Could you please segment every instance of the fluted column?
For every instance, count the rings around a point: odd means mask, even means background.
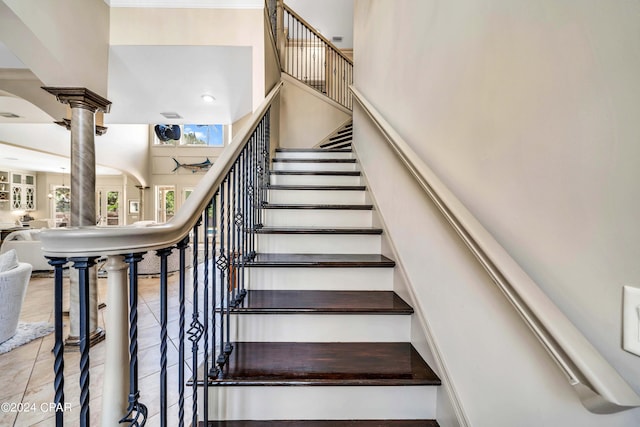
[[[95,135],[104,133],[106,128],[95,126],[95,112],[109,113],[111,102],[91,91],[85,88],[71,87],[42,87],[48,92],[56,96],[59,102],[69,105],[71,109],[71,119],[61,121],[71,132],[71,151],[70,155],[71,165],[71,210],[70,227],[96,226],[95,187],[96,178],[95,171]],[[90,272],[89,301],[90,299],[89,316],[90,341],[92,345],[104,339],[104,331],[98,327],[97,276],[96,267],[91,267]],[[77,274],[70,274],[70,332],[66,344],[71,346],[78,345],[79,335],[79,319]]]

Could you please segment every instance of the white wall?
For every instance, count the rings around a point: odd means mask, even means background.
[[[0,5],[0,38],[19,59],[47,86],[60,86],[86,87],[102,96],[106,96],[107,88],[107,72],[109,29],[109,8],[103,0],[90,0],[79,2],[72,0],[1,0]]]
[[[286,0],[284,3],[311,25],[340,49],[349,49],[353,47],[353,0]],[[342,42],[332,42],[332,36],[343,36]]]
[[[620,349],[621,287],[625,284],[640,284],[640,227],[635,223],[640,206],[640,144],[636,141],[640,131],[640,71],[639,4],[635,2],[490,0],[449,2],[406,0],[392,2],[356,0],[354,14],[355,84],[434,171],[534,279],[636,391],[640,393],[640,359]],[[581,408],[556,369],[515,316],[508,314],[501,295],[497,294],[470,257],[458,254],[454,236],[442,236],[444,223],[428,216],[429,208],[415,204],[397,165],[381,166],[394,156],[369,141],[375,134],[359,112],[354,116],[355,143],[391,234],[421,295],[435,299],[449,311],[427,304],[426,310],[449,366],[455,386],[474,425],[639,425],[639,409],[613,416],[593,416]],[[490,421],[488,410],[500,419]]]
[[[347,109],[330,100],[324,95],[284,73],[282,77],[284,84],[280,97],[280,146],[288,148],[308,148],[313,147],[344,124],[351,117]]]

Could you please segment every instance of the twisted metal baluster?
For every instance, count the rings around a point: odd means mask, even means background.
[[[204,288],[203,293],[203,348],[204,352],[203,369],[203,419],[208,421],[208,390],[209,352],[208,346],[209,344],[209,333],[208,329],[209,323],[209,263],[208,259],[209,253],[208,239],[209,221],[209,211],[211,204],[209,203],[202,215],[204,218],[204,250],[203,257],[204,261],[203,270],[203,284]]]
[[[249,182],[248,197],[248,209],[249,217],[248,221],[251,233],[251,240],[249,246],[249,256],[251,259],[255,258],[255,245],[253,232],[255,223],[255,199],[256,195],[255,180],[255,172],[256,168],[255,161],[255,133],[253,133],[249,142],[248,147],[249,157],[247,174]]]
[[[167,281],[168,277],[167,259],[173,250],[173,247],[169,247],[156,251],[156,255],[160,257],[160,314],[161,332],[160,336],[161,340],[160,381],[160,423],[161,427],[166,427],[167,423],[167,412],[168,406],[167,401],[168,397],[167,388],[167,349],[168,333],[167,329],[168,319],[168,285]]]
[[[243,196],[242,183],[241,178],[242,172],[243,150],[236,161],[237,166],[235,176],[235,208],[236,212],[234,220],[236,231],[234,238],[235,240],[235,275],[234,280],[237,291],[234,306],[238,307],[242,302],[245,297],[246,293],[242,285],[243,273],[242,269],[244,265],[243,258],[245,254],[242,247],[243,215],[242,202]]]
[[[229,263],[227,267],[228,271],[232,260],[231,247],[231,224],[233,220],[233,214],[231,204],[231,177],[229,173],[226,182],[228,198],[227,199],[227,206],[228,218],[226,223],[227,227],[227,259]],[[229,356],[233,349],[230,340],[230,321],[231,299],[231,275],[229,270],[227,273],[227,294],[226,299],[227,303],[226,308],[226,333],[227,339],[224,350],[226,360],[228,360]]]
[[[143,404],[139,402],[138,375],[138,341],[137,337],[138,331],[138,264],[143,258],[143,253],[132,253],[125,255],[124,259],[129,265],[129,303],[130,307],[129,316],[129,351],[130,355],[129,372],[130,391],[128,399],[128,403],[127,414],[118,423],[129,423],[130,426],[145,426],[147,418],[147,407]]]
[[[231,301],[230,306],[235,308],[237,300],[237,292],[235,282],[237,273],[236,264],[237,251],[236,240],[235,225],[237,194],[236,178],[237,174],[237,161],[235,162],[229,173],[229,206],[228,204],[229,212],[228,234],[229,250],[229,287],[231,291]]]
[[[228,267],[228,263],[225,254],[225,187],[224,180],[219,189],[220,199],[220,254],[216,263],[219,270],[220,278],[220,327],[219,350],[220,352],[216,361],[218,365],[218,377],[222,379],[224,366],[226,362],[226,358],[224,352],[224,325],[225,321],[224,316],[225,301],[224,294],[225,273]]]
[[[212,335],[211,344],[213,357],[212,358],[212,365],[208,373],[210,377],[216,378],[218,374],[218,370],[215,363],[216,347],[216,311],[217,297],[215,264],[216,252],[216,239],[217,229],[216,224],[217,220],[216,203],[216,199],[218,196],[218,192],[216,192],[211,201],[212,219],[212,230],[213,228],[211,244],[212,270],[212,295],[211,299]]]
[[[54,369],[55,377],[54,386],[55,392],[54,401],[56,409],[56,427],[63,427],[64,421],[64,411],[59,408],[64,408],[64,356],[63,321],[63,267],[68,261],[64,258],[49,258],[49,264],[54,267],[54,314],[55,322]]]
[[[70,259],[73,263],[74,268],[78,270],[79,304],[80,348],[81,357],[80,362],[80,422],[80,427],[88,427],[90,424],[90,408],[89,404],[90,398],[90,362],[89,351],[90,347],[89,338],[89,306],[90,302],[89,291],[90,281],[89,272],[89,268],[93,266],[97,257],[79,257]]]
[[[193,308],[192,319],[188,333],[189,339],[192,344],[192,425],[198,425],[198,412],[197,389],[198,343],[202,335],[203,327],[199,320],[198,287],[198,229],[201,223],[201,219],[199,219],[193,228],[193,264],[192,268],[193,276]]]
[[[179,399],[178,404],[178,427],[184,427],[184,421],[185,411],[184,407],[185,395],[185,390],[184,386],[185,382],[184,366],[185,362],[185,301],[186,275],[185,271],[186,263],[186,248],[188,247],[189,237],[187,236],[176,245],[179,251],[179,263],[180,267],[179,276],[179,351],[178,374]]]

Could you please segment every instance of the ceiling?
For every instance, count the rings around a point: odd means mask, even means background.
[[[70,169],[70,159],[67,157],[54,155],[7,144],[0,144],[0,168],[4,168],[12,170],[20,170],[41,172],[64,173],[69,173]],[[97,165],[96,170],[96,175],[119,175],[122,173],[115,169]],[[67,177],[67,183],[69,182]]]
[[[230,124],[251,111],[252,79],[252,51],[250,47],[206,46],[111,46],[109,57],[108,99],[113,103],[109,114],[105,115],[105,123],[132,124],[183,123],[206,124]],[[162,116],[161,112],[176,112],[184,119],[168,120]],[[206,94],[211,95],[216,99],[210,103],[203,102],[202,96]]]

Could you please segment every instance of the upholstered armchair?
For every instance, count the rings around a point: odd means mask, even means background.
[[[27,263],[19,262],[17,266],[6,271],[0,272],[0,343],[10,339],[15,334],[21,309],[28,285],[32,269],[31,265]]]

